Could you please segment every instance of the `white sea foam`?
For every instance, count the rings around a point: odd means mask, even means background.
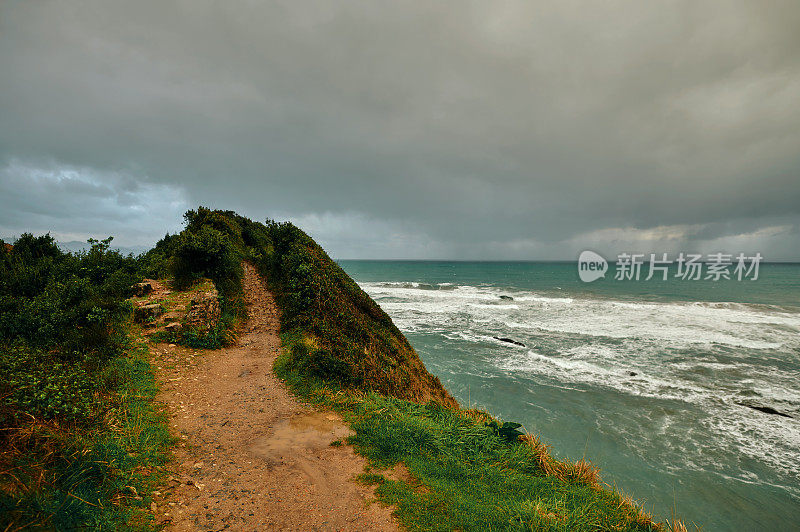
[[[698,446],[717,449],[717,453],[747,457],[773,468],[778,476],[800,482],[800,360],[800,314],[794,309],[736,303],[638,302],[511,290],[487,286],[451,285],[447,290],[413,283],[364,283],[361,287],[376,299],[403,331],[441,334],[449,339],[477,347],[499,374],[532,375],[551,385],[574,390],[603,389],[632,398],[646,398],[683,403],[706,415],[694,425],[683,424],[681,418],[665,414],[654,422],[654,431],[687,467],[716,471],[714,453],[699,452]],[[736,403],[749,399],[791,414],[795,419],[768,415]],[[644,450],[651,435],[635,431],[631,432],[632,446]],[[526,348],[493,340],[493,336],[507,337],[527,344]],[[747,482],[746,471],[721,473]],[[602,420],[612,426],[614,420]]]
[[[718,344],[755,349],[775,349],[796,344],[800,331],[800,314],[774,311],[738,305],[721,306],[714,304],[629,302],[612,300],[551,297],[533,293],[511,292],[512,301],[500,299],[500,295],[508,295],[508,291],[490,287],[458,286],[446,291],[423,289],[413,286],[420,283],[364,283],[363,288],[371,295],[402,325],[412,326],[411,321],[417,322],[421,314],[429,317],[428,326],[448,326],[454,316],[457,322],[470,319],[486,322],[496,321],[500,328],[523,329],[623,339],[633,337],[656,339],[672,347],[682,347],[698,344]]]

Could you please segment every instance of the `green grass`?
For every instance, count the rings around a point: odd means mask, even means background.
[[[533,438],[511,443],[488,424],[495,419],[485,413],[450,409],[433,402],[424,405],[375,393],[366,393],[343,389],[324,381],[313,379],[293,368],[290,355],[284,354],[276,361],[275,371],[297,394],[311,402],[340,412],[356,434],[348,439],[359,453],[367,457],[373,469],[359,478],[363,482],[376,485],[376,494],[382,502],[396,506],[398,519],[412,530],[515,530],[572,531],[609,530],[644,531],[663,530],[632,501],[600,482],[595,469],[582,462],[557,461],[551,457],[546,448]],[[411,476],[405,479],[394,479],[380,472],[402,462]]]
[[[149,493],[164,479],[163,466],[169,458],[169,449],[172,442],[165,415],[159,410],[155,401],[157,387],[145,343],[138,341],[129,346],[123,355],[109,362],[102,376],[111,390],[105,398],[111,403],[104,420],[86,429],[60,425],[55,422],[31,423],[17,432],[4,451],[4,467],[0,474],[0,530],[30,529],[63,530],[87,529],[98,530],[152,530]]]

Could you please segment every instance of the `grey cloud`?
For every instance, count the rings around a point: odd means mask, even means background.
[[[84,240],[88,237],[124,236],[119,243],[138,246],[152,244],[153,239],[179,229],[181,215],[189,206],[182,191],[170,185],[142,183],[131,184],[126,176],[97,173],[90,169],[54,168],[45,169],[28,167],[17,163],[0,168],[0,237],[17,236],[24,232],[44,233],[51,232],[59,241]]]
[[[782,224],[798,226],[800,217],[800,8],[793,2],[572,3],[492,2],[191,2],[5,2],[0,12],[0,162],[21,161],[29,168],[78,168],[94,174],[128,176],[111,184],[77,184],[61,203],[104,193],[115,196],[111,205],[135,205],[139,186],[166,186],[189,202],[236,209],[259,219],[280,214],[303,221],[339,256],[440,256],[472,258],[569,258],[576,239],[601,229],[694,225],[702,235],[686,235],[686,244]],[[17,202],[7,205],[21,222],[37,210],[36,186],[17,183]],[[332,216],[345,226],[332,235],[312,220]],[[54,205],[53,228],[74,211],[67,205]],[[379,220],[381,231],[364,231]]]

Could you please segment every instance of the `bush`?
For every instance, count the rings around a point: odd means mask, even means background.
[[[12,248],[0,254],[0,372],[3,376],[0,386],[0,426],[6,427],[16,426],[22,419],[88,423],[99,414],[99,382],[96,377],[107,361],[121,353],[126,343],[124,321],[132,309],[124,299],[131,285],[138,280],[136,259],[109,250],[111,238],[102,241],[90,240],[91,249],[74,255],[60,251],[50,235],[37,237],[24,233]]]
[[[292,366],[310,376],[333,382],[343,387],[352,386],[358,379],[356,369],[341,358],[332,353],[328,349],[311,347],[305,342],[300,341],[291,343]]]
[[[61,252],[50,235],[36,237],[25,233],[10,249],[0,242],[0,445],[0,529],[7,530],[26,526],[46,530],[118,529],[127,523],[131,507],[121,503],[120,491],[127,486],[146,487],[142,476],[135,472],[147,460],[163,460],[168,435],[165,424],[151,405],[156,389],[147,362],[130,360],[131,347],[125,326],[132,307],[125,299],[132,284],[140,280],[140,260],[109,250],[111,238],[102,241],[90,240],[91,249],[75,254]]]
[[[230,330],[229,324],[221,320],[209,329],[202,330],[195,328],[185,328],[179,332],[161,331],[157,332],[151,336],[151,340],[179,344],[187,347],[199,349],[218,349],[230,344],[234,337]]]
[[[140,256],[138,260],[139,272],[142,277],[156,279],[161,279],[170,275],[169,264],[169,260],[173,255],[178,239],[178,235],[170,235],[168,232],[153,248]]]
[[[189,211],[186,216],[189,223],[187,227],[176,239],[170,263],[170,268],[176,288],[185,289],[201,278],[206,277],[213,281],[218,292],[221,312],[221,324],[206,334],[196,334],[189,331],[181,338],[181,343],[194,347],[219,347],[228,343],[233,335],[228,333],[233,329],[237,321],[244,318],[245,310],[242,285],[243,271],[241,263],[242,253],[235,243],[241,241],[241,236],[230,236],[227,232],[231,227],[221,223],[213,216],[208,218],[218,221],[215,225],[227,231],[223,232],[209,225],[199,225],[191,214],[195,211]],[[200,212],[208,211],[201,208]]]
[[[130,286],[139,279],[136,260],[132,256],[124,257],[115,251],[109,251],[110,238],[104,241],[89,241],[93,245],[89,251],[74,255],[61,252],[50,235],[35,237],[24,233],[10,252],[0,255],[0,340],[24,339],[31,346],[49,350],[56,349],[65,354],[94,350],[107,358],[119,353],[119,326],[131,307],[123,300]]]
[[[237,291],[229,285],[234,284],[241,279],[240,255],[234,247],[229,237],[210,227],[204,226],[195,232],[187,230],[181,233],[176,244],[171,263],[171,271],[174,277],[175,284],[179,289],[186,288],[202,277],[208,277],[214,281],[220,294],[225,291],[219,287],[220,283],[227,286],[228,292]]]

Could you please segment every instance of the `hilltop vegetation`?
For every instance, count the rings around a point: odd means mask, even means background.
[[[274,293],[281,311],[281,322],[284,345],[290,355],[290,365],[307,374],[346,389],[373,391],[419,402],[433,400],[456,408],[456,403],[436,378],[429,374],[416,353],[385,312],[305,233],[290,223],[258,223],[229,211],[214,211],[201,207],[186,213],[186,229],[177,236],[168,236],[143,258],[151,273],[172,272],[177,286],[185,286],[202,277],[212,278],[224,300],[223,308],[229,316],[231,325],[244,311],[241,301],[241,260],[248,260],[256,266]]]

